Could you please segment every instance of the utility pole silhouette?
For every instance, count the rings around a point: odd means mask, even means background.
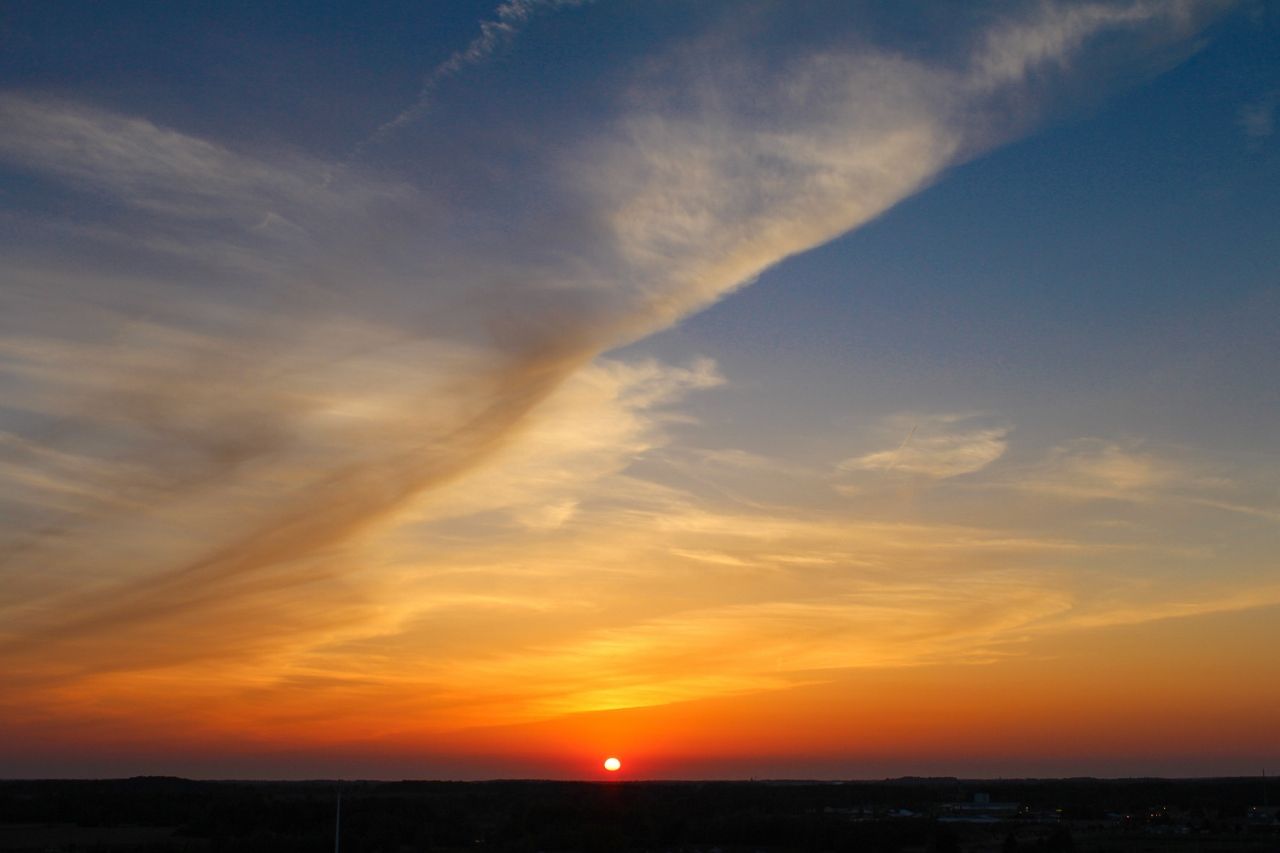
[[[337,793],[337,797],[335,819],[335,853],[340,853],[340,839],[341,817],[341,789],[339,788]]]

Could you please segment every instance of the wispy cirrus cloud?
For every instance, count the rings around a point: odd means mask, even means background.
[[[299,156],[278,164],[239,155],[220,145],[159,126],[142,117],[125,116],[81,104],[45,100],[10,92],[0,95],[0,116],[8,128],[0,137],[0,158],[27,171],[49,175],[67,184],[105,193],[110,201],[181,219],[239,219],[241,225],[257,224],[274,205],[292,213],[310,206],[352,201],[351,189],[327,191],[325,164]]]
[[[1272,136],[1275,130],[1275,113],[1280,104],[1280,92],[1273,91],[1256,101],[1242,106],[1238,112],[1238,119],[1240,127],[1247,137],[1253,139],[1262,139]]]
[[[934,478],[947,478],[980,471],[1003,455],[1008,446],[1007,437],[1011,429],[1005,426],[980,426],[975,423],[976,415],[898,416],[890,422],[900,431],[905,428],[906,434],[899,446],[893,449],[877,451],[848,459],[839,464],[841,471],[897,472]]]

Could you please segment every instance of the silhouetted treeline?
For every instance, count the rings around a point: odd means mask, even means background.
[[[1189,780],[1006,780],[905,779],[882,782],[816,783],[302,782],[199,782],[167,777],[126,780],[0,782],[0,851],[53,850],[236,853],[324,851],[333,848],[335,800],[341,788],[343,850],[352,853],[477,850],[530,851],[860,851],[898,853],[910,851],[1235,850],[1280,850],[1280,832],[1257,808],[1263,801],[1280,802],[1280,785],[1255,779]],[[994,817],[956,806],[989,801],[1007,810]],[[1162,842],[1155,848],[1138,846],[1154,837]]]

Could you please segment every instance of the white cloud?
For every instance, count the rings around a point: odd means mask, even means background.
[[[1008,426],[977,426],[972,424],[974,417],[962,415],[932,415],[919,417],[899,416],[889,422],[906,435],[896,448],[872,452],[843,461],[838,468],[844,471],[896,472],[933,478],[947,478],[980,471],[1001,457],[1007,449]]]
[[[70,184],[108,193],[111,200],[169,217],[204,220],[230,218],[246,228],[288,222],[285,216],[304,215],[312,218],[318,211],[357,204],[375,190],[371,184],[335,184],[335,167],[300,155],[274,163],[238,154],[217,144],[159,126],[143,118],[120,115],[80,104],[46,101],[8,92],[0,95],[0,157],[25,169],[47,173]],[[380,190],[387,193],[399,191],[387,185]],[[296,231],[298,225],[290,223],[287,230]]]
[[[988,90],[1022,82],[1028,76],[1053,67],[1061,68],[1071,62],[1084,43],[1101,30],[1115,28],[1135,28],[1154,25],[1177,30],[1192,26],[1197,13],[1216,4],[1183,0],[1135,0],[1121,3],[1093,2],[1065,4],[1044,3],[1029,7],[1034,10],[1030,18],[996,25],[987,33],[984,48],[975,55],[967,82],[979,90]]]
[[[1275,130],[1275,112],[1280,103],[1280,92],[1272,92],[1259,100],[1241,107],[1239,111],[1239,124],[1244,133],[1252,139],[1263,139],[1271,136]]]
[[[1126,445],[1095,439],[1081,439],[1052,449],[1047,459],[1033,470],[1017,474],[1019,487],[1068,497],[1137,500],[1151,499],[1175,487],[1188,484],[1194,476],[1181,463],[1144,450],[1137,444]]]

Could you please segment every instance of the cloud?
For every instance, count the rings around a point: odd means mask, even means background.
[[[1092,441],[1083,441],[1055,450],[1051,464],[1059,471],[1065,484],[1077,484],[1085,489],[1093,487],[1121,492],[1138,492],[1165,486],[1177,479],[1181,473],[1178,466],[1153,455],[1107,443]]]
[[[1008,427],[978,427],[970,425],[975,416],[959,415],[935,415],[918,417],[899,416],[891,421],[900,430],[906,427],[906,436],[898,447],[866,454],[843,461],[838,468],[843,471],[897,472],[933,478],[947,478],[979,471],[1001,457],[1007,448]]]
[[[1122,3],[1039,4],[1028,18],[1005,21],[994,26],[986,33],[984,48],[976,53],[970,70],[969,83],[980,91],[1023,82],[1027,76],[1041,73],[1047,69],[1062,69],[1074,60],[1083,44],[1101,30],[1118,28],[1131,29],[1154,26],[1178,31],[1194,26],[1197,17],[1216,6],[1221,9],[1228,4],[1173,1],[1138,0]]]
[[[75,524],[6,554],[9,567],[23,577],[26,568],[54,562],[67,582],[47,578],[32,589],[14,586],[9,621],[0,643],[15,672],[38,670],[60,660],[83,676],[119,668],[144,669],[196,661],[230,663],[314,640],[315,631],[332,638],[353,626],[374,631],[394,612],[375,602],[380,595],[396,596],[373,571],[356,578],[347,562],[379,558],[394,566],[398,549],[415,549],[420,527],[497,512],[510,516],[519,530],[552,531],[566,523],[595,482],[623,469],[634,456],[662,442],[662,408],[684,394],[720,382],[712,364],[698,361],[686,368],[604,361],[583,369],[548,392],[529,376],[519,379],[526,393],[551,394],[527,420],[518,442],[494,442],[508,432],[504,414],[485,405],[451,435],[415,435],[431,452],[400,439],[387,452],[386,441],[396,439],[394,422],[409,415],[383,376],[371,401],[346,388],[337,408],[308,413],[296,428],[313,430],[301,447],[272,450],[266,457],[218,467],[217,482],[139,483],[120,504],[97,495],[75,507]],[[366,458],[345,460],[344,468],[312,470],[326,432],[337,442],[354,441]],[[184,535],[193,528],[223,537],[222,547],[208,554]],[[352,550],[374,524],[383,529],[383,543]],[[278,489],[259,493],[264,479],[288,483],[294,499],[284,502]],[[71,459],[68,481],[84,481],[85,467]],[[428,534],[426,547],[437,551],[448,537]],[[267,517],[246,523],[239,516],[253,508]],[[455,483],[453,464],[469,468],[469,477]],[[492,398],[507,404],[522,397],[499,391]],[[272,630],[260,630],[265,613],[272,613]],[[421,431],[429,422],[417,417],[408,428]],[[164,645],[154,644],[157,635],[171,636]],[[120,472],[103,472],[118,485]],[[393,406],[376,399],[391,393]],[[178,539],[164,534],[177,525]]]
[[[418,509],[420,519],[432,521],[499,510],[514,513],[524,525],[537,530],[558,527],[576,513],[579,499],[598,482],[625,469],[632,461],[667,443],[665,427],[670,408],[690,394],[718,386],[724,381],[712,361],[701,358],[684,367],[664,365],[652,360],[625,362],[601,358],[570,376],[525,422],[519,439],[471,472],[467,479],[445,489]]]
[[[996,582],[951,586],[877,585],[871,597],[855,593],[816,600],[749,604],[689,611],[627,626],[603,628],[562,646],[531,648],[481,667],[483,683],[503,683],[503,673],[533,673],[537,684],[552,688],[546,697],[525,710],[536,717],[660,704],[798,685],[830,677],[821,670],[928,664],[962,659],[983,660],[998,652],[983,644],[1065,607],[1061,598],[1021,585]],[[680,664],[691,657],[703,663],[694,670]],[[468,665],[455,678],[464,679],[474,670]],[[477,695],[483,695],[482,684],[475,685]]]
[[[1183,464],[1171,458],[1147,451],[1135,443],[1123,444],[1095,439],[1082,439],[1053,448],[1045,461],[1030,471],[1018,472],[1015,481],[1020,488],[1071,498],[1140,501],[1149,500],[1194,483],[1194,474]]]
[[[1241,130],[1251,139],[1261,139],[1269,137],[1275,132],[1275,111],[1280,102],[1280,92],[1271,92],[1259,100],[1239,108],[1238,119]]]
[[[221,146],[157,126],[146,119],[119,115],[82,105],[41,102],[31,97],[10,93],[0,96],[0,115],[8,128],[0,137],[0,156],[27,170],[51,174],[61,180],[110,193],[114,200],[168,215],[213,218],[257,213],[273,196],[295,203],[321,195],[318,179],[308,182],[299,174],[240,157]]]

